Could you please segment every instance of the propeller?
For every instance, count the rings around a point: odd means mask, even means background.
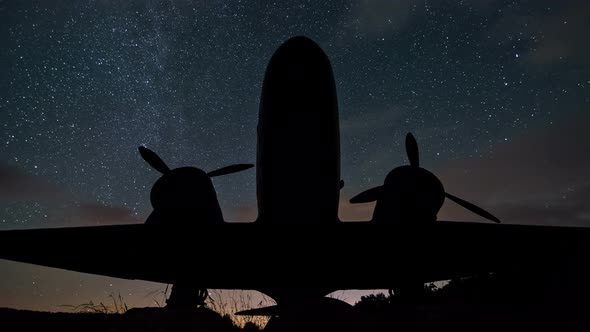
[[[208,172],[207,175],[210,177],[214,177],[233,173],[238,172],[254,167],[254,165],[252,164],[236,164],[232,165],[226,166],[216,170]]]
[[[485,210],[471,203],[451,194],[444,192],[445,196],[457,204],[470,211],[482,217],[497,223],[501,223],[499,219]],[[350,199],[350,203],[356,204],[357,203],[365,203],[378,200],[383,194],[383,186],[378,186],[362,192]],[[407,155],[410,163],[410,166],[419,167],[419,151],[416,139],[410,132],[406,136],[405,146]]]
[[[171,170],[165,163],[156,153],[149,149],[141,145],[138,149],[143,159],[152,167],[161,173],[165,174],[171,171]],[[210,177],[214,177],[233,173],[245,170],[253,167],[253,164],[234,164],[206,173]]]
[[[417,142],[413,135],[411,133],[407,133],[406,138],[405,145],[408,158],[411,166],[419,167],[419,152]]]
[[[480,215],[480,216],[497,223],[498,223],[502,222],[496,217],[490,213],[479,207],[473,204],[453,195],[446,192],[445,191],[445,196],[459,205],[476,214]]]
[[[381,197],[382,195],[383,190],[383,186],[378,186],[373,188],[372,188],[362,192],[350,199],[350,203],[356,204],[359,203],[366,203],[375,201]]]
[[[170,169],[165,163],[156,153],[149,149],[141,145],[138,149],[143,159],[151,166],[158,171],[163,174],[170,172]]]

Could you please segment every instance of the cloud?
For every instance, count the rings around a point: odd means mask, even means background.
[[[504,14],[498,18],[487,33],[493,37],[489,42],[498,43],[513,43],[519,40],[530,40],[532,50],[522,54],[523,64],[532,65],[547,65],[564,61],[585,66],[590,55],[590,47],[586,41],[587,32],[590,31],[590,21],[587,14],[590,10],[590,1],[570,1],[563,5],[557,5],[550,10],[544,6],[536,6],[536,11],[526,15],[517,13],[509,9],[503,10]]]
[[[247,206],[242,207],[238,207],[229,209],[223,211],[224,220],[231,222],[252,222],[256,220],[258,212],[256,206]]]
[[[53,183],[44,177],[31,174],[16,166],[0,163],[0,203],[17,203],[39,215],[39,220],[30,220],[31,224],[24,225],[24,227],[31,227],[43,221],[43,227],[60,227],[136,223],[141,221],[131,208],[112,206],[91,202],[80,202],[65,188]],[[3,219],[20,218],[10,213],[10,204],[5,209]]]
[[[18,167],[6,164],[0,163],[0,201],[7,201],[11,202],[22,201],[52,201],[65,197],[65,192],[45,178],[28,173]]]
[[[576,226],[590,226],[590,183],[569,192],[562,194],[561,198],[545,202],[535,201],[515,203],[505,203],[497,207],[505,220],[524,220],[531,223],[549,225],[562,225],[564,224]]]
[[[367,221],[372,218],[373,210],[376,203],[358,204],[352,204],[348,202],[351,197],[341,194],[339,205],[339,218],[343,221]]]
[[[93,204],[83,204],[71,211],[72,216],[69,218],[76,218],[76,224],[80,226],[83,225],[106,225],[125,224],[138,223],[143,221],[133,212],[133,210],[125,207],[115,206],[109,206],[95,203]]]
[[[534,64],[546,64],[556,62],[563,59],[580,64],[587,64],[588,58],[590,58],[590,47],[587,42],[587,34],[590,29],[590,21],[588,18],[588,12],[590,12],[590,2],[584,1],[578,3],[562,12],[557,12],[550,16],[541,18],[533,28],[540,32],[541,36],[541,40],[536,50],[530,53],[529,58],[530,62]]]
[[[469,200],[488,210],[507,223],[526,224],[540,224],[590,226],[590,132],[586,128],[590,115],[585,112],[577,112],[560,122],[543,128],[538,128],[507,143],[494,147],[492,154],[484,158],[461,160],[448,163],[436,171],[448,192]],[[474,220],[474,216],[453,204],[446,203],[438,218]]]
[[[552,124],[540,125],[524,133],[511,138],[506,142],[492,147],[490,153],[483,157],[453,160],[431,170],[439,177],[445,186],[446,191],[472,202],[493,213],[506,223],[573,226],[590,226],[590,131],[586,129],[590,120],[590,113],[583,110],[564,115],[562,119]],[[339,216],[344,220],[365,220],[370,219],[375,204],[348,204],[350,192],[342,191]],[[485,221],[482,218],[447,200],[437,217],[441,220]]]

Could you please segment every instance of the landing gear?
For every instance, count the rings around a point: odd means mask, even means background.
[[[206,288],[200,288],[185,284],[180,284],[176,283],[178,284],[173,284],[170,296],[166,302],[167,303],[166,308],[173,309],[195,309],[203,305],[208,296],[208,292]]]
[[[418,282],[407,281],[399,284],[396,288],[387,290],[391,299],[394,295],[398,301],[409,302],[417,302],[423,299],[425,292],[424,287],[424,283]]]

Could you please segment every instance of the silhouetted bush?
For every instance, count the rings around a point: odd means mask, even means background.
[[[367,316],[372,330],[425,331],[471,331],[475,330],[496,331],[517,330],[556,331],[583,331],[590,330],[590,322],[586,313],[588,306],[586,301],[588,292],[585,282],[578,282],[573,285],[566,283],[559,278],[559,274],[542,275],[505,273],[506,274],[484,274],[467,278],[454,279],[441,288],[426,286],[418,298],[398,297],[394,293],[389,295],[381,294],[365,296],[353,307]]]

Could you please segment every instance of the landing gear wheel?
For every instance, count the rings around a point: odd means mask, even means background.
[[[199,288],[192,286],[184,284],[173,284],[170,296],[167,301],[166,308],[179,309],[194,309],[199,307],[203,305],[208,297],[208,293],[207,289],[203,288]]]

